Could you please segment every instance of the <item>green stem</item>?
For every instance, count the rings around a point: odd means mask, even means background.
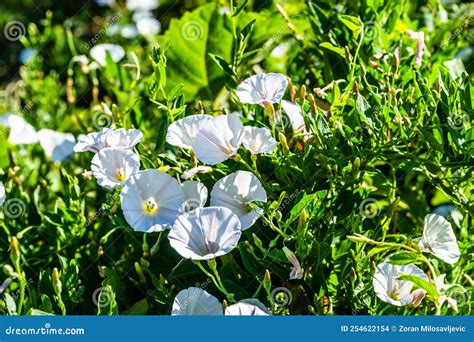
[[[214,276],[207,270],[205,268],[201,263],[200,261],[195,260],[194,262],[203,272],[203,273],[211,279],[216,287],[232,302],[235,302],[234,298],[233,300],[234,295],[228,292],[223,285],[221,280],[217,272],[213,273],[217,276],[217,280],[215,276]]]

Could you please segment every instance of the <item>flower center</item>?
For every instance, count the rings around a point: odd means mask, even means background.
[[[156,214],[159,208],[158,209],[158,205],[153,197],[151,197],[149,198],[143,202],[143,207],[145,215],[152,216]]]
[[[120,182],[124,181],[126,178],[126,173],[124,169],[125,168],[119,168],[116,173],[116,179]]]
[[[394,300],[398,301],[399,299],[400,301],[400,293],[399,295],[398,291],[390,291],[389,293],[388,291],[388,296]]]

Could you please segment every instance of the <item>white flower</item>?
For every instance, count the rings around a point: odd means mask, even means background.
[[[446,219],[439,215],[435,214],[427,214],[424,220],[424,229],[422,238],[419,242],[419,247],[422,252],[428,252],[434,255],[449,264],[454,264],[460,259],[460,252],[455,235],[450,223]]]
[[[413,282],[397,279],[402,275],[412,275],[428,281],[427,275],[418,267],[412,264],[400,266],[387,263],[382,263],[377,266],[373,281],[373,285],[376,295],[383,301],[398,306],[404,306],[412,303],[415,299],[411,291],[413,286]]]
[[[166,137],[166,141],[171,145],[180,147],[188,149],[191,149],[197,134],[200,129],[208,122],[212,119],[212,115],[201,114],[197,115],[192,115],[176,121],[171,124],[168,128]]]
[[[44,151],[45,155],[53,161],[58,162],[62,161],[68,158],[74,151],[74,147],[76,142],[74,136],[69,133],[62,133],[47,129],[41,129],[37,134],[40,144]]]
[[[237,151],[241,144],[244,127],[237,115],[230,114],[228,115],[221,115],[214,117],[199,130],[192,146],[193,151],[198,159],[210,165],[214,165],[224,161],[236,155]]]
[[[0,182],[0,207],[4,202],[6,197],[5,192],[5,188],[2,182]]]
[[[293,132],[304,132],[306,129],[305,123],[301,108],[298,104],[289,101],[283,100],[282,102],[281,100],[281,105],[288,117],[293,130]]]
[[[157,8],[159,4],[158,0],[127,0],[126,5],[127,9],[131,11],[140,11],[145,12],[153,10]]]
[[[154,169],[150,169],[137,172],[131,176],[124,186],[120,195],[123,212],[126,220],[135,231],[161,231],[168,228],[173,225],[182,208],[183,202],[183,193],[181,188],[177,181],[169,175],[158,171]]]
[[[183,211],[190,211],[200,207],[204,207],[207,200],[208,194],[208,190],[204,184],[194,181],[189,180],[182,183],[181,186],[183,191],[184,197],[184,204]]]
[[[161,24],[159,21],[152,17],[143,17],[136,21],[136,23],[137,29],[140,34],[144,36],[152,36],[156,35],[160,32],[161,28]]]
[[[252,226],[262,213],[261,208],[252,209],[248,204],[253,201],[267,201],[267,196],[264,188],[256,176],[249,172],[245,171],[238,171],[227,176],[216,182],[211,192],[210,206],[222,206],[230,209],[238,216],[242,226],[242,230],[245,230]]]
[[[203,316],[207,315],[214,316],[223,316],[222,306],[218,299],[199,287],[190,287],[179,292],[174,300],[171,315],[186,315]]]
[[[280,102],[285,92],[288,82],[287,77],[281,74],[271,73],[266,74],[262,73],[250,77],[243,81],[237,88],[236,93],[242,103],[258,104],[264,107],[268,106],[271,103],[276,103]]]
[[[407,30],[406,33],[414,40],[416,40],[417,46],[416,50],[415,63],[416,66],[420,67],[422,63],[422,59],[424,46],[424,32],[422,31],[416,32],[411,30]]]
[[[198,208],[193,211],[184,213],[178,217],[168,236],[171,245],[182,257],[194,260],[208,260],[226,254],[236,247],[241,235],[241,228],[239,220],[235,214],[229,209],[221,207],[209,207],[205,208]]]
[[[102,149],[107,147],[106,143],[105,138],[108,132],[113,130],[110,128],[105,128],[100,132],[96,132],[90,133],[86,135],[82,135],[78,137],[78,141],[74,147],[74,152],[84,152],[88,151],[96,153]]]
[[[271,315],[267,308],[259,300],[255,299],[245,299],[240,301],[236,304],[230,306],[226,308],[225,313],[226,316],[266,316]]]
[[[293,267],[292,272],[291,270],[289,279],[302,279],[303,275],[303,270],[295,254],[290,250],[286,247],[283,247],[283,250],[288,260],[292,263]]]
[[[138,35],[138,31],[135,25],[131,24],[126,24],[128,25],[124,25],[120,30],[121,36],[128,39],[132,39],[136,37]]]
[[[131,151],[131,150],[119,148],[106,148],[103,149],[93,157],[91,169],[99,185],[107,189],[112,189],[119,185],[123,185],[128,178],[139,170],[140,160],[139,156]]]
[[[192,178],[194,175],[199,174],[209,173],[212,172],[212,168],[208,166],[197,166],[187,171],[182,174],[181,178],[185,180]]]
[[[15,145],[22,145],[33,144],[38,142],[37,132],[28,122],[21,117],[15,114],[7,113],[7,114],[0,116],[0,125],[10,129],[8,140],[10,144]]]
[[[143,137],[143,133],[138,129],[131,129],[127,130],[123,128],[118,129],[110,131],[106,133],[105,138],[105,142],[107,147],[119,147],[128,149],[132,149],[141,141]]]
[[[106,64],[106,54],[109,53],[112,61],[116,63],[120,61],[125,55],[125,51],[121,46],[113,44],[109,44],[99,44],[91,48],[90,52],[90,56],[100,65],[104,67]]]
[[[266,128],[261,128],[245,126],[242,141],[242,145],[253,154],[272,153],[278,144],[272,136],[270,131]]]

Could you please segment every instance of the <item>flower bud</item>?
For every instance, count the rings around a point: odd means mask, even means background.
[[[303,209],[300,214],[298,218],[297,225],[298,230],[300,230],[301,231],[305,229],[307,220],[307,213],[306,209]]]
[[[52,275],[52,281],[54,290],[57,295],[59,295],[62,291],[62,284],[59,277],[59,273],[57,268],[53,268]]]
[[[288,155],[289,153],[289,149],[286,137],[285,136],[282,132],[279,132],[278,135],[280,143],[282,147],[282,150],[285,155]]]
[[[16,273],[11,265],[7,264],[6,263],[3,267],[3,270],[6,275],[11,277],[15,275]]]
[[[359,172],[360,168],[360,158],[358,157],[356,157],[353,163],[353,174],[357,174]]]
[[[19,262],[20,258],[20,250],[18,241],[16,237],[12,237],[11,239],[10,246],[10,257],[14,265],[15,265]]]
[[[266,291],[270,291],[271,287],[271,277],[270,273],[268,269],[266,269],[263,282],[263,285],[266,290]]]
[[[422,289],[418,289],[411,293],[412,300],[413,301],[409,304],[414,307],[418,307],[420,305],[426,294],[426,291]]]
[[[255,245],[260,249],[263,249],[263,244],[262,242],[255,233],[252,233],[252,236],[254,240]]]
[[[306,86],[304,85],[302,85],[300,89],[300,99],[304,101],[306,96]]]

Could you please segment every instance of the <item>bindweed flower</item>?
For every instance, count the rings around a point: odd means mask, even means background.
[[[44,151],[46,156],[55,162],[59,162],[63,161],[73,154],[76,141],[73,135],[69,133],[62,133],[47,129],[41,129],[37,134],[40,144]]]
[[[187,212],[204,206],[207,200],[208,195],[208,191],[204,184],[194,181],[189,180],[182,183],[181,186],[183,191],[184,197],[184,204],[183,211]]]
[[[9,137],[8,138],[8,142],[13,145],[24,145],[33,144],[38,142],[37,132],[25,119],[20,116],[8,113],[0,116],[0,125],[10,129]]]
[[[410,305],[416,307],[420,306],[422,302],[425,297],[427,292],[425,290],[421,289],[416,289],[418,290],[413,291],[411,295],[412,299]]]
[[[283,251],[288,260],[292,263],[293,267],[292,272],[291,270],[289,279],[302,279],[303,275],[303,270],[295,254],[290,250],[286,247],[283,247]]]
[[[240,301],[236,304],[230,306],[225,309],[225,315],[228,316],[267,316],[272,314],[268,310],[263,303],[256,299],[245,299]]]
[[[258,104],[263,107],[266,107],[272,103],[279,103],[284,95],[288,82],[288,81],[285,75],[273,73],[261,73],[250,77],[243,81],[237,88],[236,93],[241,103]]]
[[[107,148],[103,149],[93,157],[91,169],[99,185],[107,189],[112,189],[119,185],[123,185],[129,178],[134,173],[138,172],[140,164],[140,160],[139,156],[128,149],[118,148]]]
[[[0,182],[0,207],[4,202],[6,198],[5,189],[5,188],[2,182]]]
[[[138,172],[131,176],[124,186],[120,194],[122,209],[126,220],[134,230],[144,232],[161,231],[170,227],[173,225],[181,210],[184,202],[182,189],[176,180],[169,175],[153,169],[149,169]]]
[[[262,209],[259,208],[253,209],[248,204],[254,201],[267,201],[267,195],[262,185],[256,176],[249,172],[245,171],[238,171],[227,176],[216,182],[211,192],[211,198],[210,202],[211,206],[221,206],[231,209],[238,217],[241,223],[242,230],[245,230],[252,226],[262,213]]]
[[[209,260],[228,253],[236,247],[241,235],[241,226],[238,217],[229,209],[221,207],[208,207],[206,208],[198,208],[191,212],[184,213],[178,217],[168,236],[171,245],[182,257],[194,260]]]
[[[281,105],[288,117],[292,128],[294,133],[303,132],[306,130],[305,122],[302,113],[301,107],[297,104],[289,101],[283,100],[281,103]]]
[[[103,131],[90,133],[86,135],[82,135],[78,137],[78,141],[74,147],[74,152],[88,152],[86,151],[97,153],[102,149],[107,147],[105,140],[106,134],[113,130],[110,128],[104,128]]]
[[[460,259],[460,252],[455,235],[450,223],[442,216],[435,214],[429,214],[425,216],[423,236],[419,242],[419,247],[422,252],[428,252],[434,255],[449,264],[454,264]]]
[[[188,149],[191,149],[197,134],[199,130],[203,127],[213,118],[211,115],[203,114],[199,114],[197,115],[192,115],[176,121],[171,124],[168,128],[166,137],[166,141],[171,145],[180,147]]]
[[[414,40],[416,40],[416,49],[415,64],[419,67],[421,66],[424,46],[424,32],[422,31],[416,32],[411,30],[407,30],[406,33]]]
[[[121,46],[114,44],[110,44],[107,43],[103,44],[99,44],[91,48],[90,52],[90,56],[102,67],[106,66],[106,56],[108,52],[113,62],[117,63],[124,58],[125,54],[124,50]]]
[[[397,279],[402,275],[412,275],[428,281],[427,275],[418,267],[412,264],[404,265],[402,266],[385,263],[378,264],[373,279],[373,287],[376,294],[382,301],[398,306],[404,306],[412,303],[416,299],[411,292],[413,285],[411,281]]]
[[[147,37],[148,36],[153,36],[158,34],[161,30],[161,24],[159,21],[152,17],[140,17],[136,22],[137,31],[142,35]]]
[[[262,128],[252,127],[246,126],[248,127],[244,127],[244,131],[242,141],[242,145],[253,154],[272,153],[278,144],[272,136],[270,131],[266,128]]]
[[[199,174],[209,173],[212,172],[212,168],[208,166],[197,166],[183,173],[181,176],[182,179],[187,180],[193,177],[194,175]]]
[[[129,149],[133,149],[143,138],[143,133],[138,129],[131,129],[125,130],[127,129],[120,128],[120,129],[109,131],[105,136],[105,142],[107,147],[117,147]]]
[[[159,4],[159,0],[127,0],[126,4],[126,8],[131,11],[144,12],[151,11],[157,8]]]
[[[235,156],[241,144],[244,128],[238,116],[234,114],[227,115],[221,115],[214,117],[199,130],[193,143],[192,148],[197,158],[202,161],[208,164],[213,165],[217,164]]]
[[[204,316],[210,315],[211,316],[223,316],[222,306],[218,299],[201,288],[195,287],[190,287],[179,292],[174,300],[171,315],[181,315]]]

